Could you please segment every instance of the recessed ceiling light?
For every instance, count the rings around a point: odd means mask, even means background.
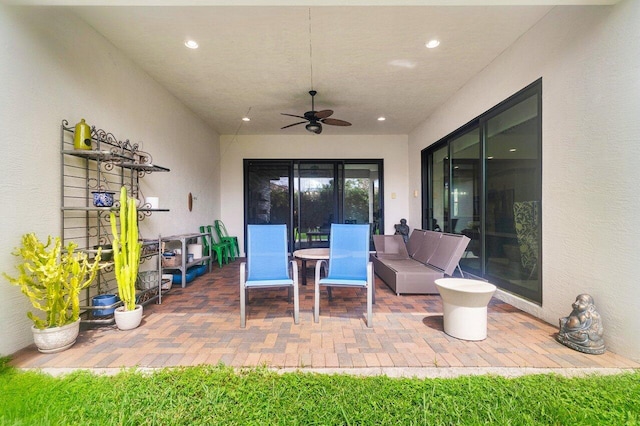
[[[197,49],[199,46],[197,42],[193,40],[188,40],[184,43],[185,45],[185,46],[191,49]]]
[[[494,158],[493,156],[488,156],[487,159],[490,160]]]
[[[382,117],[378,117],[377,120],[380,121],[385,121],[386,119],[385,117],[381,116]]]
[[[427,48],[431,49],[439,46],[440,42],[439,40],[434,39],[432,40],[431,40],[425,44]]]
[[[515,152],[518,150],[514,148],[513,148],[508,150],[511,152]]]
[[[243,117],[242,120],[243,121],[247,122],[251,121],[249,117]]]
[[[416,67],[416,63],[412,61],[404,59],[397,59],[389,62],[389,65],[396,66],[394,67],[406,68],[411,69]]]

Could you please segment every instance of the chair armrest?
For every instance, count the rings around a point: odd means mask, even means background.
[[[240,283],[242,287],[243,288],[244,288],[246,281],[246,262],[241,262],[240,265]]]
[[[290,262],[291,276],[294,282],[294,285],[297,286],[298,284],[298,265],[296,261],[295,260],[291,260]]]
[[[324,267],[326,268],[327,264],[327,261],[325,260],[319,260],[316,262],[315,269],[315,283],[317,284],[320,278],[321,274],[321,268]]]

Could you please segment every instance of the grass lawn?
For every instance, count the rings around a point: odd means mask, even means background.
[[[25,372],[6,366],[7,359],[0,359],[0,425],[231,425],[235,424],[354,425],[384,424],[395,425],[483,424],[514,425],[538,424],[577,425],[640,425],[640,371],[621,375],[566,378],[556,375],[533,375],[510,379],[494,376],[472,376],[449,379],[407,379],[303,373],[280,373],[262,368],[239,371],[223,366],[207,366],[167,369],[149,373],[126,370],[114,376],[103,376],[81,371],[59,377],[33,372]]]

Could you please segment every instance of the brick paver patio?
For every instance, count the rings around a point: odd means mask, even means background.
[[[533,369],[577,368],[582,369],[607,368],[640,368],[639,364],[609,351],[602,355],[581,354],[556,342],[557,328],[494,298],[489,305],[487,339],[479,342],[461,341],[443,333],[441,298],[437,295],[396,296],[381,280],[376,279],[376,299],[373,328],[367,328],[365,322],[366,296],[353,289],[334,289],[331,303],[324,291],[322,295],[320,323],[313,323],[313,277],[309,274],[309,285],[300,287],[300,324],[294,325],[292,315],[292,304],[287,303],[286,290],[251,290],[246,330],[239,327],[239,260],[196,279],[184,289],[175,286],[163,299],[162,305],[146,305],[143,322],[138,329],[120,332],[114,325],[84,329],[72,349],[56,354],[40,354],[33,345],[13,355],[12,365],[24,368],[105,368],[182,366],[223,363],[233,367],[267,366],[283,368],[384,368],[388,367],[415,368],[488,367],[494,368],[527,367]]]

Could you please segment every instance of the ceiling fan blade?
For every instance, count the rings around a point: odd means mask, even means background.
[[[337,126],[351,126],[352,124],[346,121],[332,118],[327,118],[320,121],[324,124],[325,124]]]
[[[284,129],[294,126],[301,124],[307,123],[307,121],[304,121],[300,122],[288,125],[281,128],[282,129]]]
[[[316,119],[324,119],[332,115],[334,111],[330,110],[323,110],[315,113]]]
[[[303,119],[307,120],[307,118],[303,116],[296,115],[284,113],[281,113],[281,115],[289,116]]]

